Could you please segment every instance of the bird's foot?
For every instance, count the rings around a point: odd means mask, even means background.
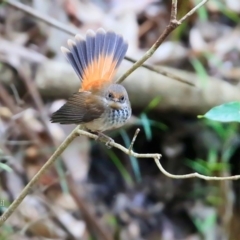
[[[103,132],[98,132],[98,138],[96,140],[98,141],[105,142],[105,144],[109,149],[113,147],[109,144],[114,143],[114,140],[108,136],[102,133]]]

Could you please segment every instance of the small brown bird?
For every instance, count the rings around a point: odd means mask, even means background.
[[[86,41],[79,35],[75,36],[75,42],[71,40],[68,40],[69,49],[61,47],[62,52],[63,52],[72,66],[81,81],[81,87],[79,91],[71,96],[61,108],[52,115],[51,122],[63,124],[80,124],[90,131],[100,133],[107,130],[118,128],[125,124],[131,115],[131,107],[126,89],[121,85],[114,83],[113,78],[118,67],[122,61],[127,51],[128,45],[124,40],[122,36],[110,31],[105,32],[103,29],[98,29],[96,33],[91,30],[87,30]]]

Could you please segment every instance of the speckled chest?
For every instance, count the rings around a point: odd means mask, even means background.
[[[131,108],[126,106],[120,109],[118,109],[108,108],[103,114],[100,118],[96,119],[91,122],[84,124],[89,130],[94,131],[104,131],[112,129],[118,128],[124,125],[130,117],[131,115]]]
[[[125,123],[128,119],[129,118],[131,113],[129,108],[127,107],[119,109],[112,109],[111,107],[108,113],[108,120],[105,121],[107,121],[109,125],[120,125],[120,126],[124,124],[125,124]]]

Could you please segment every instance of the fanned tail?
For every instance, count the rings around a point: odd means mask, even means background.
[[[96,33],[91,30],[87,30],[86,41],[80,35],[76,35],[75,38],[76,42],[68,40],[69,49],[62,47],[61,48],[62,51],[66,56],[82,83],[80,91],[95,91],[101,88],[102,85],[106,83],[111,83],[114,75],[118,67],[122,61],[126,53],[128,48],[128,44],[124,40],[122,36],[115,33],[111,31],[106,31],[102,29],[98,29]]]

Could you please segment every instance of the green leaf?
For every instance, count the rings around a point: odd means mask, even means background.
[[[150,125],[160,129],[161,130],[166,131],[168,129],[167,125],[164,124],[159,121],[152,120],[148,120],[150,121]]]
[[[61,159],[57,159],[59,160],[54,163],[54,164],[59,178],[61,187],[64,194],[65,193],[69,193],[69,189],[68,184],[65,173],[63,163]]]
[[[232,145],[228,147],[228,148],[223,151],[222,156],[222,158],[221,156],[223,162],[226,163],[228,163],[230,159],[233,155],[237,149],[237,144],[236,146],[232,146]]]
[[[144,110],[143,113],[147,113],[155,108],[159,105],[161,98],[162,97],[158,96],[154,98],[153,98],[148,105]]]
[[[200,118],[204,118],[202,117],[209,119],[221,122],[240,122],[240,102],[231,102],[218,106],[217,106],[208,111],[205,115],[201,116],[197,116]]]
[[[134,182],[131,176],[126,169],[119,158],[117,156],[112,150],[108,150],[110,151],[106,151],[106,152],[113,162],[119,171],[123,178],[130,187],[134,185]]]
[[[213,228],[217,221],[217,217],[216,212],[213,211],[213,212],[208,215],[208,216],[203,219],[198,219],[198,222],[196,222],[200,225],[197,226],[201,233],[206,233],[209,229]]]
[[[211,175],[211,171],[207,168],[205,161],[203,165],[201,162],[201,161],[197,160],[199,161],[195,160],[195,161],[189,159],[185,159],[185,165],[186,165],[191,168],[195,171],[201,174],[210,176]]]
[[[142,113],[140,116],[140,118],[145,134],[148,141],[150,141],[152,138],[152,133],[151,128],[150,121],[145,113]]]
[[[206,87],[207,83],[208,83],[207,78],[208,80],[208,75],[206,70],[204,66],[200,60],[196,58],[195,59],[194,57],[190,59],[190,61],[197,74],[199,77],[200,78],[202,87]]]
[[[222,124],[224,123],[214,121],[207,119],[206,118],[204,122],[206,125],[207,126],[211,128],[217,133],[219,137],[225,141],[228,137],[228,129],[226,129],[225,125]],[[198,116],[199,118],[203,118],[205,116]]]
[[[214,149],[210,149],[208,153],[208,157],[207,162],[209,164],[213,164],[217,163],[218,155],[216,150]]]

